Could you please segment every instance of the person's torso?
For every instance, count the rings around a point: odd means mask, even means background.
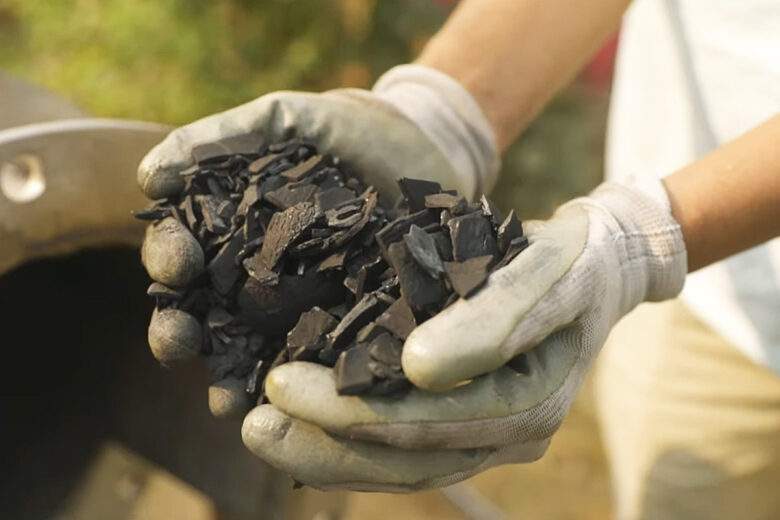
[[[607,157],[607,178],[614,179],[634,175],[668,175],[723,143],[733,139],[780,112],[780,0],[635,0],[625,18],[621,37],[609,125]],[[780,372],[780,239],[768,243],[689,275],[682,297],[691,309],[710,326],[752,358]]]

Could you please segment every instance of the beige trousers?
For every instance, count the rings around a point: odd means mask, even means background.
[[[619,323],[612,333],[600,357],[596,381],[597,402],[604,439],[612,473],[617,519],[740,519],[780,519],[780,377],[751,361],[702,323],[680,302],[676,300],[659,304],[644,304]]]

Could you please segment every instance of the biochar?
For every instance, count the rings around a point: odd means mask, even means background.
[[[225,146],[204,146],[193,150],[194,165],[181,172],[184,191],[136,213],[136,217],[151,222],[142,260],[155,281],[147,291],[157,304],[149,338],[155,355],[168,366],[198,354],[204,357],[214,382],[210,394],[210,405],[217,415],[227,415],[256,401],[264,402],[263,380],[271,368],[290,361],[310,361],[335,368],[337,390],[342,394],[397,396],[411,388],[401,366],[403,342],[413,329],[459,299],[471,297],[485,284],[491,271],[504,266],[530,245],[513,211],[505,219],[486,197],[476,204],[432,181],[405,178],[399,180],[401,199],[392,207],[380,205],[377,191],[347,170],[336,158],[319,152],[312,144],[296,139],[238,153],[227,153]],[[162,326],[176,316],[187,317],[174,323],[186,325],[186,345],[173,345],[173,336]],[[246,393],[236,397],[237,388]]]

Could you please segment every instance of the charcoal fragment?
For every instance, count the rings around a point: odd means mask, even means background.
[[[417,325],[415,318],[411,309],[403,298],[399,298],[381,315],[376,319],[375,324],[389,331],[399,339],[405,340],[412,331]],[[366,338],[360,341],[367,341]]]
[[[486,196],[482,195],[480,202],[481,209],[483,214],[488,217],[494,229],[497,229],[503,221],[503,218],[500,211],[494,203]]]
[[[210,262],[207,267],[211,281],[215,289],[222,295],[227,295],[231,290],[241,276],[241,270],[234,260],[244,245],[244,241],[242,233],[236,232],[230,240],[225,244],[221,248]]]
[[[269,155],[259,158],[254,161],[248,165],[247,170],[252,174],[256,174],[260,173],[275,161],[284,155],[280,154],[269,154]]]
[[[461,297],[466,298],[482,286],[487,280],[489,271],[488,268],[493,259],[491,255],[486,256],[474,257],[462,262],[452,262],[444,263],[448,278],[454,289]]]
[[[172,211],[170,207],[165,207],[155,206],[148,209],[139,211],[134,211],[133,215],[136,219],[148,221],[153,221],[160,220],[172,214]]]
[[[315,222],[315,212],[312,203],[303,202],[273,215],[270,222],[262,247],[259,253],[259,261],[267,270],[272,270],[289,246],[307,229]]]
[[[298,182],[311,173],[319,166],[323,163],[324,157],[320,155],[316,155],[309,158],[303,162],[288,170],[284,171],[281,175],[292,182]]]
[[[364,296],[342,319],[333,331],[327,335],[332,347],[337,350],[342,349],[349,345],[355,338],[358,331],[367,324],[375,319],[390,306],[385,302],[379,299],[377,295],[373,293],[369,293]]]
[[[444,267],[438,251],[435,239],[416,225],[412,225],[408,234],[404,235],[404,240],[410,252],[419,265],[433,278],[439,278],[444,272]]]
[[[465,198],[447,193],[440,193],[436,194],[428,195],[425,198],[425,205],[427,208],[444,209],[457,214],[462,213],[465,209],[467,204]]]
[[[403,345],[400,341],[389,334],[385,333],[380,335],[373,339],[369,345],[369,349],[370,355],[373,360],[381,363],[397,370],[401,370],[401,354]]]
[[[502,253],[506,253],[512,240],[523,236],[523,231],[522,226],[515,214],[514,210],[511,210],[507,217],[498,228],[497,233],[497,241],[499,249]]]
[[[184,291],[180,289],[170,288],[158,282],[153,282],[146,291],[148,295],[158,300],[158,302],[162,300],[180,300],[184,295]]]
[[[385,329],[376,324],[376,322],[370,322],[359,330],[356,336],[356,343],[368,343],[378,336],[386,332]]]
[[[302,348],[306,349],[315,350],[319,347],[324,335],[334,329],[338,322],[335,318],[319,307],[314,307],[310,311],[303,313],[295,326],[287,335],[287,348],[292,351]]]
[[[402,178],[398,180],[399,186],[410,212],[417,212],[426,209],[426,196],[441,193],[441,185],[436,182],[418,179]]]
[[[405,242],[401,241],[391,244],[389,248],[388,260],[398,275],[402,295],[412,309],[417,310],[423,310],[427,307],[435,304],[446,297],[443,285],[438,279],[433,279],[423,268],[418,265]]]
[[[285,210],[302,203],[309,203],[313,198],[314,194],[317,190],[316,186],[310,184],[294,187],[292,187],[288,184],[277,189],[264,194],[264,199],[280,210]]]
[[[344,265],[349,249],[347,246],[342,249],[331,254],[319,263],[318,271],[325,271],[338,269],[342,269]]]
[[[373,383],[374,377],[368,366],[371,360],[369,350],[364,346],[358,346],[341,353],[335,366],[336,389],[339,394],[346,395],[359,395],[370,389]]]
[[[453,249],[453,257],[455,261],[462,262],[471,258],[488,255],[495,256],[498,252],[491,224],[479,211],[461,216],[455,217],[448,222]]]
[[[332,188],[323,190],[316,193],[314,197],[315,207],[318,214],[323,214],[327,211],[338,207],[343,204],[353,200],[356,198],[355,192],[349,189],[342,187],[334,187]]]
[[[526,236],[523,236],[516,238],[511,241],[503,258],[494,266],[494,270],[500,269],[506,266],[516,257],[529,246],[529,242]]]
[[[382,250],[386,259],[390,245],[403,239],[403,236],[408,233],[412,225],[415,225],[422,228],[426,226],[437,222],[438,218],[433,210],[423,210],[404,217],[398,218],[389,223],[376,233],[376,239]]]

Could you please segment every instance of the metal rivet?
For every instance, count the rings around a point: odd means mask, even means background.
[[[37,156],[29,154],[21,154],[11,161],[0,164],[0,192],[11,201],[18,203],[28,203],[38,198],[45,192],[46,184],[42,162]]]

